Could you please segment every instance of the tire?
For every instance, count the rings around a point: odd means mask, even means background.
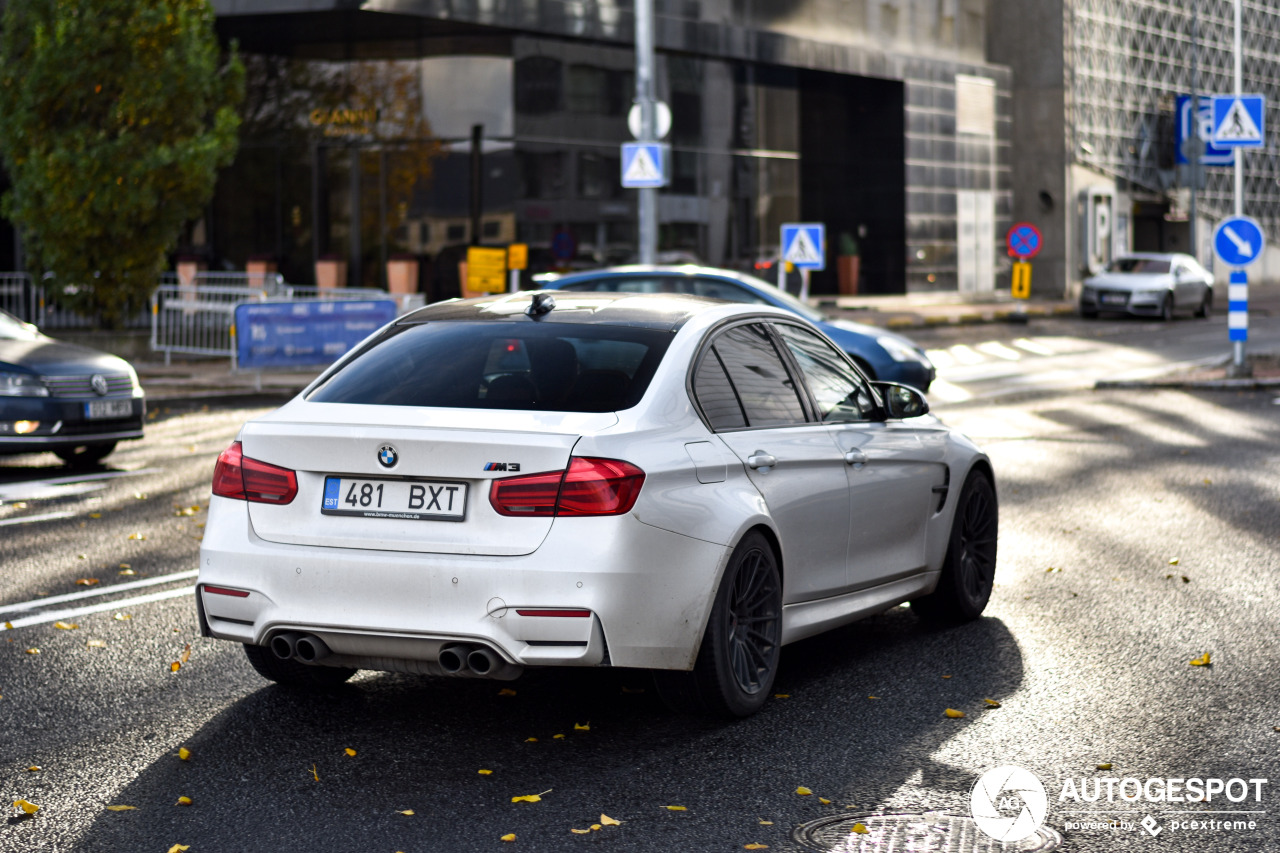
[[[1196,316],[1202,319],[1206,319],[1210,318],[1212,311],[1213,293],[1211,289],[1207,287],[1200,305],[1196,312]]]
[[[912,609],[923,621],[938,624],[952,624],[976,619],[983,612],[992,592],[997,553],[998,505],[994,489],[986,474],[976,471],[970,473],[960,494],[941,574],[935,591],[910,602]]]
[[[117,442],[111,441],[84,445],[55,451],[56,455],[72,468],[79,469],[94,466],[115,450]]]
[[[1160,320],[1167,323],[1174,319],[1174,300],[1172,294],[1167,294],[1161,305]]]
[[[268,647],[246,644],[244,648],[247,658],[255,670],[266,679],[288,687],[307,689],[320,689],[338,686],[352,677],[357,670],[349,668],[305,664],[292,660],[280,660]]]
[[[780,654],[782,599],[781,579],[774,550],[762,534],[752,531],[734,549],[717,593],[695,664],[691,672],[656,671],[657,692],[672,711],[741,718],[753,714],[763,706],[773,687]]]
[[[1097,319],[1100,313],[1095,309],[1088,309],[1082,306],[1079,309],[1080,316],[1085,319]]]

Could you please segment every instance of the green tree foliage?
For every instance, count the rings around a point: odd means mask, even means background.
[[[199,215],[213,193],[218,168],[231,163],[237,147],[238,107],[244,92],[244,68],[234,53],[224,61],[213,28],[214,15],[208,0],[8,0],[0,30],[0,152],[13,187],[3,200],[3,213],[22,228],[33,266],[54,272],[60,286],[70,285],[72,306],[112,327],[146,301],[185,222]]]

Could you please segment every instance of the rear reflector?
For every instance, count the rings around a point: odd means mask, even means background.
[[[248,597],[249,593],[248,591],[206,585],[202,587],[204,592],[235,597]]]
[[[558,617],[585,618],[591,616],[591,611],[583,609],[517,609],[516,613],[521,616],[538,617]]]
[[[229,448],[221,453],[216,463],[213,477],[212,492],[217,496],[262,503],[289,504],[298,493],[295,471],[243,456],[241,442],[234,442]]]
[[[490,503],[500,515],[516,517],[577,516],[600,516],[625,514],[634,506],[645,478],[644,472],[632,464],[618,460],[574,457],[566,470],[539,473],[495,480],[491,486]]]

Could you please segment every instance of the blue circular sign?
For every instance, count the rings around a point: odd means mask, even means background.
[[[1265,246],[1265,236],[1260,224],[1253,218],[1245,216],[1232,216],[1220,222],[1213,234],[1213,245],[1215,253],[1224,264],[1234,267],[1242,267],[1252,264],[1260,257]]]
[[[573,259],[577,252],[577,244],[572,232],[566,229],[560,229],[553,236],[551,243],[551,250],[553,257],[560,261],[568,261]]]
[[[1034,257],[1042,249],[1043,241],[1041,233],[1035,225],[1025,222],[1021,222],[1012,226],[1007,235],[1007,242],[1009,254],[1024,260]]]

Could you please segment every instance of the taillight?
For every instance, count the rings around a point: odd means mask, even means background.
[[[221,453],[216,463],[213,478],[213,495],[241,500],[282,505],[290,503],[298,492],[295,471],[243,456],[241,442],[234,442],[229,448]]]
[[[491,486],[490,501],[495,511],[504,516],[522,517],[619,515],[630,511],[638,498],[645,476],[644,471],[629,463],[618,460],[574,457],[566,470],[541,473],[495,480]]]

